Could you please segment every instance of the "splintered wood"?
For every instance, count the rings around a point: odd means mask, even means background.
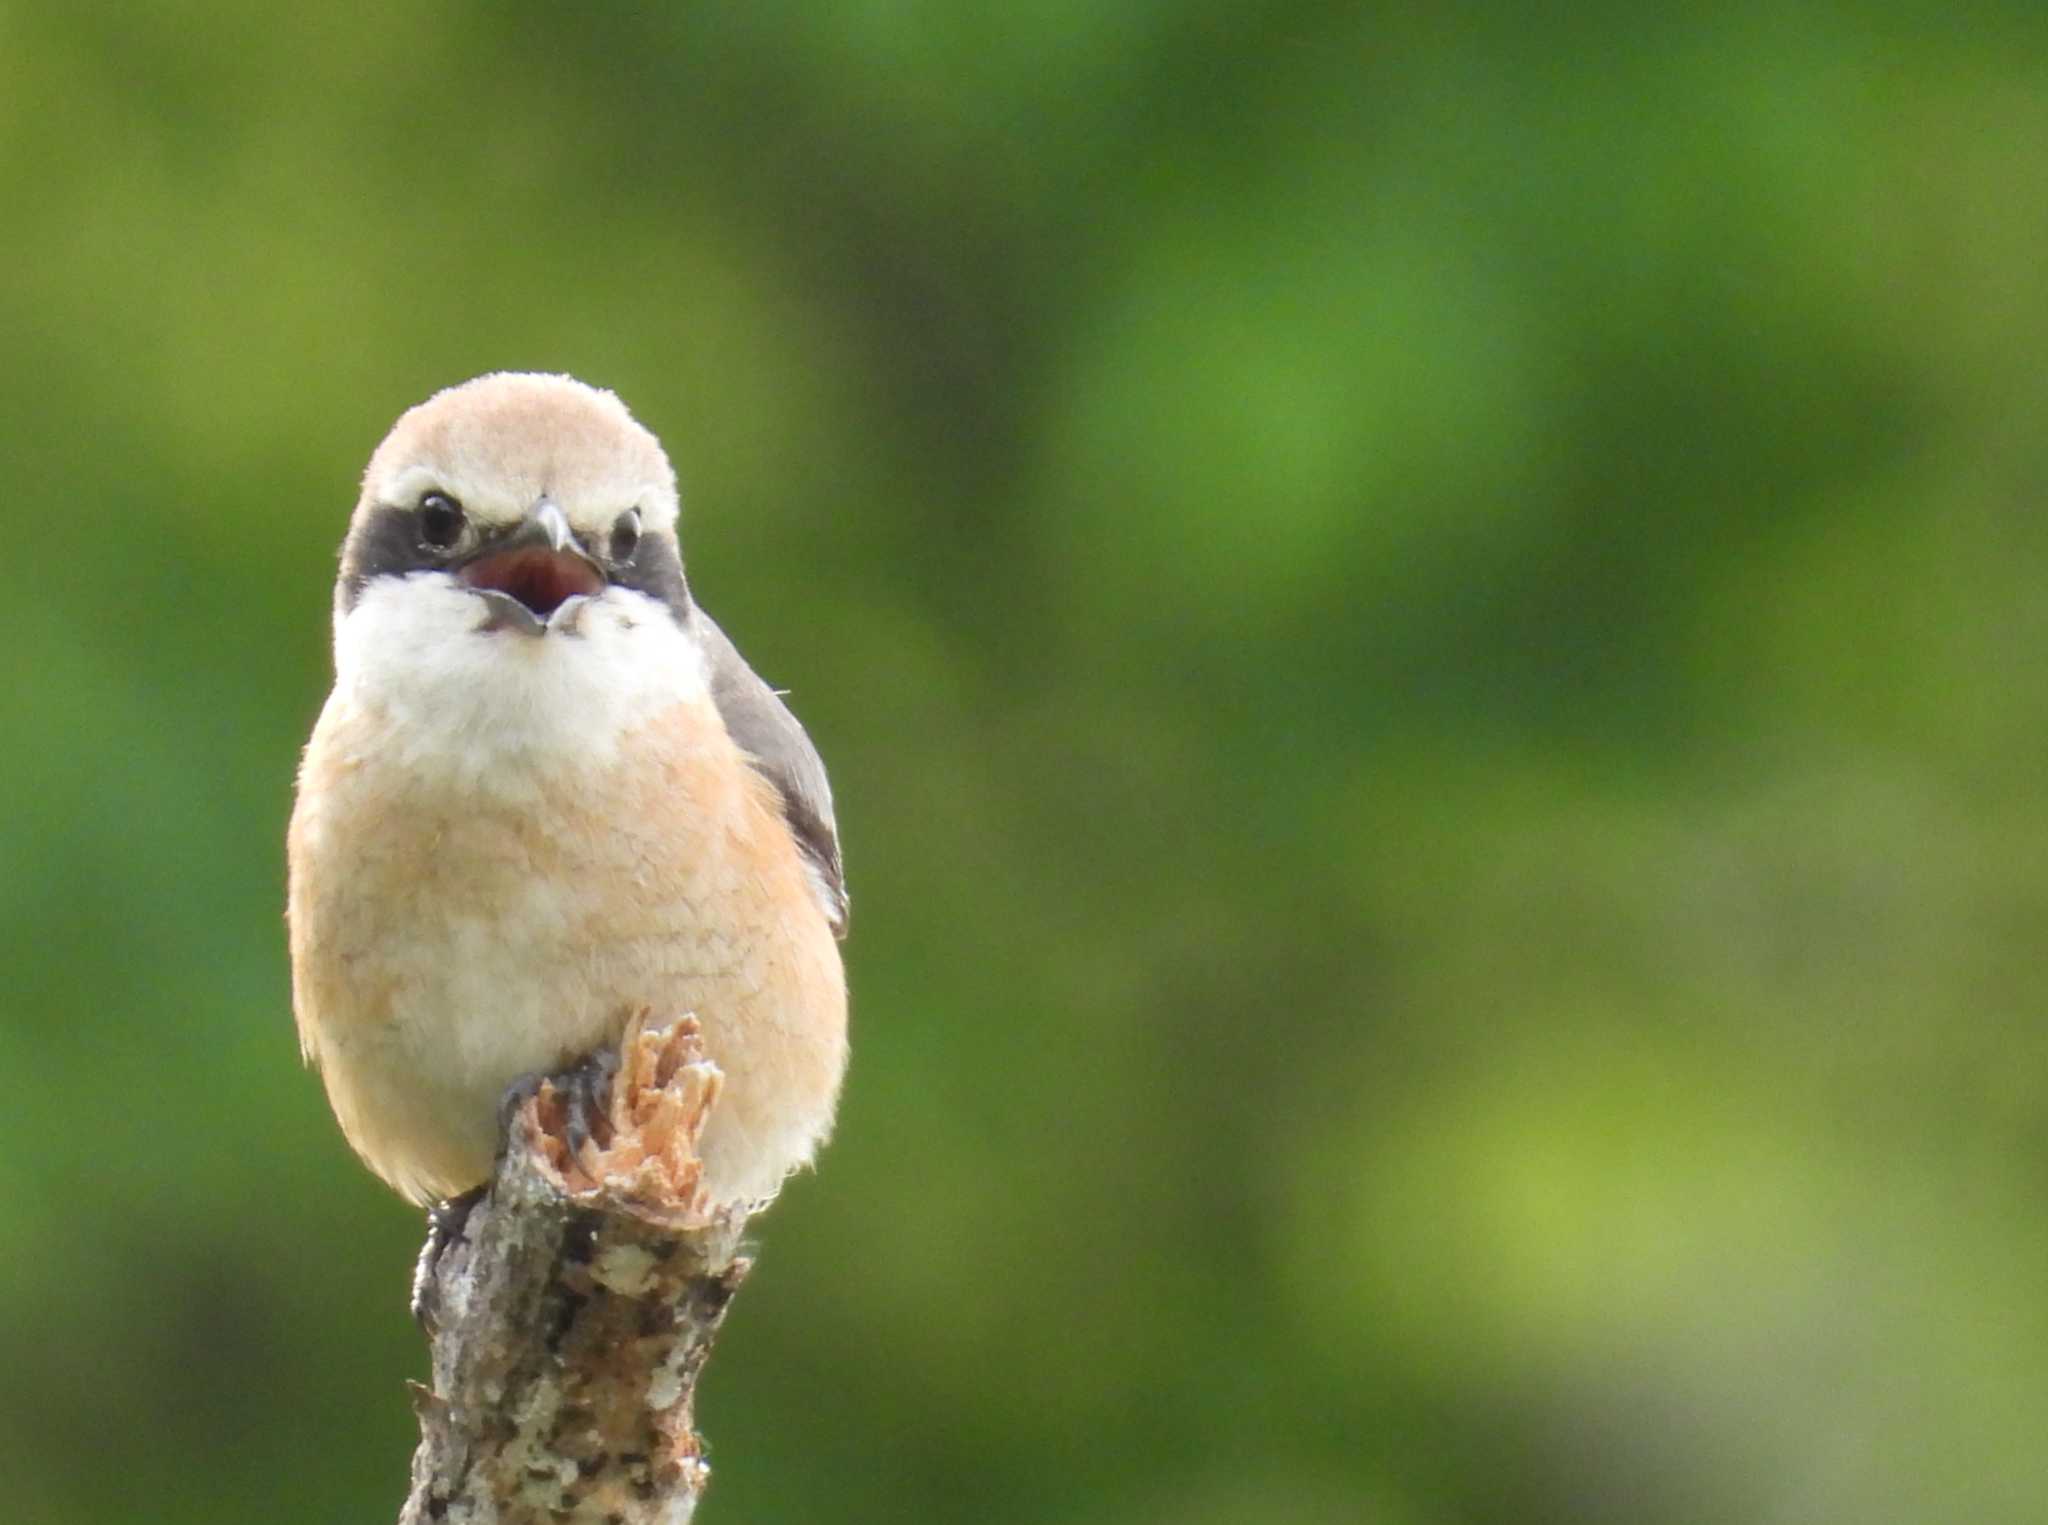
[[[695,1145],[721,1084],[692,1018],[656,1028],[643,1015],[629,1027],[607,1094],[586,1094],[582,1076],[543,1082],[515,1111],[493,1186],[430,1273],[438,1322],[432,1345],[433,1388],[415,1395],[422,1433],[402,1523],[682,1525],[709,1478],[692,1420],[694,1390],[724,1312],[750,1264],[737,1254],[744,1214],[706,1206]]]
[[[605,1108],[575,1137],[575,1098],[550,1078],[520,1110],[520,1121],[563,1192],[580,1200],[601,1197],[629,1207],[646,1218],[680,1227],[700,1225],[707,1217],[701,1191],[702,1164],[695,1146],[723,1082],[720,1070],[703,1055],[699,1026],[694,1017],[651,1029],[645,1008],[631,1022],[622,1041],[619,1065]]]

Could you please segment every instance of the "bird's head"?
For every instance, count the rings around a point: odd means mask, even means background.
[[[619,591],[662,603],[681,622],[689,611],[677,537],[678,501],[674,472],[659,443],[613,394],[563,376],[497,372],[446,390],[404,414],[371,458],[343,551],[336,600],[337,621],[344,621],[369,594],[407,584],[437,612],[469,610],[468,631],[513,640],[577,635],[588,606]]]

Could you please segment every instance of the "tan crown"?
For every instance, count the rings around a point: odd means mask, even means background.
[[[657,438],[635,420],[617,395],[562,375],[504,372],[488,374],[440,392],[402,415],[369,461],[356,514],[358,521],[381,505],[410,505],[432,490],[457,498],[471,519],[486,528],[517,523],[542,497],[553,499],[578,533],[601,538],[623,510],[638,508],[645,532],[674,533],[678,510],[675,474]]]

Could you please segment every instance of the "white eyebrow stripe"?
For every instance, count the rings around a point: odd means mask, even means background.
[[[444,481],[441,473],[422,463],[417,463],[407,467],[395,475],[379,489],[378,495],[387,502],[409,502],[430,489],[437,488],[455,492],[454,484]]]

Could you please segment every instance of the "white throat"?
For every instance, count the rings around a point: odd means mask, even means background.
[[[697,643],[658,601],[616,585],[589,600],[571,632],[556,630],[539,637],[510,629],[486,629],[486,602],[441,572],[371,579],[352,609],[336,618],[334,699],[371,723],[366,739],[380,767],[401,766],[428,782],[515,799],[531,797],[544,780],[609,764],[624,737],[674,705],[709,700],[704,657]]]

